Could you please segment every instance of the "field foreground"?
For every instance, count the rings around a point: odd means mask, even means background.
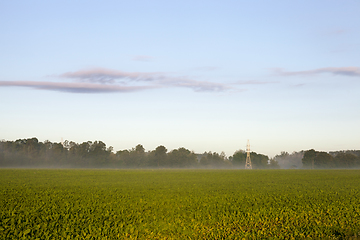
[[[360,170],[42,170],[0,169],[0,239],[226,239],[360,239]]]

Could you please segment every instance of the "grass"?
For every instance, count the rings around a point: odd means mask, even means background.
[[[360,170],[72,170],[0,169],[0,239],[195,239],[359,239],[360,231]]]

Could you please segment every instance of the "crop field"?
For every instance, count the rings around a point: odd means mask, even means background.
[[[33,169],[0,169],[0,239],[310,239],[360,239],[360,170],[55,170]]]

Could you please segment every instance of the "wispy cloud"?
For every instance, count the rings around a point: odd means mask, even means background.
[[[197,92],[221,92],[226,91],[231,89],[231,87],[225,84],[211,82],[203,81],[198,81],[190,79],[184,78],[165,78],[158,81],[160,85],[165,86],[171,86],[178,87],[189,88]]]
[[[70,72],[59,75],[61,77],[74,79],[82,81],[102,83],[103,84],[113,84],[119,82],[123,84],[131,84],[131,82],[141,82],[153,85],[155,87],[181,87],[193,89],[193,90],[198,92],[211,91],[225,91],[231,88],[224,84],[212,82],[194,80],[189,78],[183,77],[173,77],[168,74],[160,72],[124,72],[112,70],[97,68],[99,69],[93,69],[74,72]]]
[[[72,79],[79,81],[86,82],[95,82],[105,84],[114,84],[117,80],[136,81],[152,81],[158,78],[164,73],[157,72],[153,72],[149,73],[145,72],[125,72],[107,69],[99,68],[84,70],[73,72],[69,72],[58,75],[60,77]]]
[[[238,81],[233,84],[242,85],[259,85],[268,84],[279,83],[276,81],[261,81],[253,80],[250,80],[246,81]]]
[[[274,69],[274,71],[276,75],[285,76],[294,76],[309,75],[313,75],[327,73],[335,75],[350,76],[360,76],[360,68],[358,67],[330,67],[326,68],[322,68],[310,70],[302,71],[284,71],[284,70],[280,68]]]
[[[44,90],[48,90],[78,93],[95,93],[118,92],[130,92],[158,88],[174,87],[189,88],[196,92],[224,92],[233,89],[229,85],[217,82],[201,81],[195,80],[187,77],[175,76],[159,72],[125,72],[100,68],[92,69],[64,73],[57,76],[63,81],[51,82],[23,81],[0,81],[0,87],[10,86],[27,87]],[[63,82],[64,79],[70,82]]]
[[[125,86],[109,85],[89,83],[74,83],[52,82],[28,81],[0,81],[0,86],[7,87],[5,86],[12,87],[28,87],[43,90],[49,90],[65,92],[78,93],[100,93],[121,92],[131,92],[149,89],[154,88],[153,86]]]
[[[138,56],[134,56],[132,59],[132,60],[137,61],[148,62],[153,60],[154,58],[152,56],[142,55],[136,55]]]

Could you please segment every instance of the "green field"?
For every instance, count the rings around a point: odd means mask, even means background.
[[[0,169],[0,239],[190,239],[360,239],[360,170],[40,170]]]

